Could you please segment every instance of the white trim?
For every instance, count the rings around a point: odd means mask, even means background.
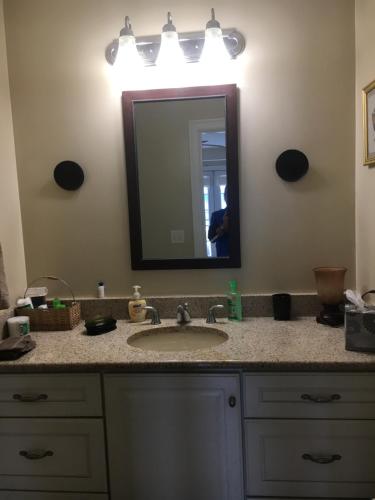
[[[194,242],[194,254],[195,258],[207,258],[206,249],[205,226],[204,212],[203,189],[203,174],[202,157],[201,132],[216,131],[226,130],[224,116],[223,118],[199,120],[189,120],[189,137],[190,159],[190,171],[191,181],[192,203],[193,226]]]

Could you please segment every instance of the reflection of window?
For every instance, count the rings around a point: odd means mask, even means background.
[[[209,184],[205,184],[203,188],[204,207],[205,229],[205,233],[207,236],[209,227],[210,221],[210,208],[209,210],[210,205],[209,198],[210,186]],[[206,236],[206,252],[208,257],[212,257],[212,246],[210,242]],[[204,181],[206,182],[207,177],[204,177]]]
[[[226,203],[224,195],[225,191],[226,183],[224,184],[220,184],[220,202],[220,208],[226,208]]]

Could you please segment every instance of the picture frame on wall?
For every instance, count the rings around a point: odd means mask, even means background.
[[[363,113],[364,135],[364,165],[375,165],[375,80],[368,85],[363,89]]]

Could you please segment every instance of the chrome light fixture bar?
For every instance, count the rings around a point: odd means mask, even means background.
[[[199,62],[204,44],[205,40],[205,31],[200,31],[179,33],[179,42],[185,56],[186,62],[191,63]],[[150,36],[136,37],[136,45],[139,52],[143,59],[145,66],[152,66],[156,64],[156,60],[158,55],[161,43],[161,39],[160,35],[152,35]],[[231,57],[235,58],[245,50],[245,39],[243,35],[233,27],[228,29],[222,29],[223,37],[225,45]],[[119,39],[114,39],[107,47],[105,51],[105,56],[108,63],[113,65],[118,51],[119,43]]]

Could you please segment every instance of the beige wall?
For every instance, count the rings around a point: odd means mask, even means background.
[[[131,15],[135,30],[139,35],[159,33],[167,10],[171,8],[178,29],[183,32],[202,28],[212,5],[208,0],[177,1],[166,3],[162,0],[21,0],[5,0],[8,53],[28,276],[33,277],[47,272],[61,275],[71,282],[79,294],[93,295],[96,279],[106,280],[110,295],[126,295],[131,284],[141,282],[144,293],[204,293],[225,291],[228,278],[238,278],[242,290],[247,292],[296,291],[314,291],[312,268],[318,265],[344,265],[350,269],[348,284],[354,281],[354,46],[354,0],[216,0],[215,7],[224,27],[235,26],[246,36],[247,48],[242,60],[243,70],[240,93],[240,161],[241,229],[243,266],[241,270],[203,270],[136,272],[130,270],[127,203],[120,99],[112,91],[108,67],[104,58],[104,47],[118,34],[125,14]],[[299,184],[285,184],[274,173],[275,158],[286,148],[301,148],[310,159],[311,171]],[[78,193],[67,193],[58,189],[51,180],[53,167],[64,158],[82,163],[87,175],[86,183]]]
[[[375,168],[363,166],[363,137],[362,114],[362,88],[375,79],[375,54],[374,31],[373,27],[375,16],[375,0],[356,0],[356,7],[356,234],[357,256],[357,283],[360,290],[365,291],[375,288],[375,233],[374,229],[375,219]]]
[[[3,248],[5,269],[12,306],[15,298],[24,292],[26,284],[26,276],[19,198],[12,119],[9,88],[3,9],[3,1],[0,0],[0,242]]]

